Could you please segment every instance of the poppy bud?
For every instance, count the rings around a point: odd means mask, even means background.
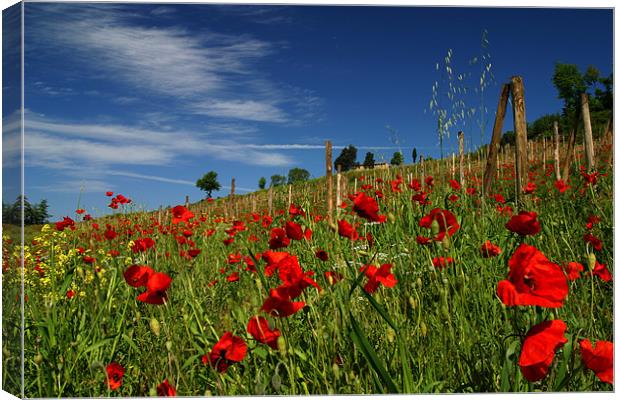
[[[430,227],[432,232],[433,236],[437,236],[440,230],[440,226],[437,220],[435,218],[431,223]]]
[[[409,304],[413,310],[417,309],[417,303],[415,299],[411,296],[408,299]]]
[[[332,365],[332,370],[334,375],[337,381],[339,379],[340,375],[340,370],[338,364],[334,363]]]
[[[136,311],[135,318],[136,321],[140,321],[141,319],[141,314],[139,311],[137,313]]]
[[[588,264],[589,268],[591,271],[594,270],[596,263],[596,256],[594,253],[590,253],[589,255],[588,253]]]
[[[450,247],[450,241],[449,236],[445,235],[441,243],[443,248],[445,251],[449,251]]]
[[[284,338],[285,337],[280,336],[277,340],[277,344],[278,350],[281,354],[285,355],[286,353],[286,342]]]
[[[394,223],[395,221],[395,217],[393,213],[389,212],[387,216],[390,223]]]
[[[171,351],[172,347],[172,342],[170,341],[166,341],[165,345],[168,351]]]
[[[389,343],[393,343],[395,338],[395,332],[392,328],[388,328],[387,333],[386,331],[386,336]]]
[[[423,284],[421,279],[419,276],[416,281],[416,285],[419,287],[422,287]]]
[[[160,325],[157,319],[156,318],[152,318],[150,321],[150,327],[152,332],[158,337],[159,337],[160,333]]]
[[[420,331],[422,336],[425,337],[426,337],[427,333],[427,328],[426,324],[422,321],[420,324]]]
[[[157,395],[157,393],[156,388],[153,387],[149,389],[149,396],[152,397],[156,397]]]
[[[38,365],[40,365],[41,364],[43,360],[43,355],[42,357],[41,353],[37,353],[34,358],[34,362]]]

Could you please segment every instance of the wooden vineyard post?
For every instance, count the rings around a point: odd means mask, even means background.
[[[519,76],[515,76],[511,78],[512,96],[515,137],[515,158],[517,193],[516,195],[519,196],[527,178],[527,167],[528,163],[527,156],[527,126],[525,110],[524,92],[523,79]]]
[[[270,185],[268,191],[268,209],[269,215],[273,215],[273,185]]]
[[[255,213],[256,211],[256,197],[255,195],[251,195],[252,211],[252,213]]]
[[[588,171],[590,173],[595,166],[594,153],[594,149],[591,124],[590,117],[588,95],[587,93],[581,93],[581,104],[583,120],[584,128],[584,142],[586,158],[586,162]]]
[[[542,147],[543,159],[543,169],[546,170],[546,140],[544,136],[543,137]]]
[[[292,204],[292,186],[290,183],[288,186],[288,205]]]
[[[573,124],[569,132],[569,136],[565,151],[564,163],[562,169],[562,177],[567,183],[568,181],[570,169],[571,159],[575,157],[575,153],[574,149],[576,137],[576,130],[577,132],[580,116],[579,108],[577,109],[574,116]]]
[[[160,206],[158,210],[158,225],[161,225],[162,217],[162,206]]]
[[[459,151],[459,181],[462,187],[465,183],[464,178],[464,135],[462,131],[458,131]]]
[[[331,141],[325,141],[326,161],[326,172],[327,194],[327,203],[328,221],[333,223],[333,194],[332,171],[332,145]]]
[[[607,162],[611,168],[613,165],[614,146],[613,145],[614,140],[613,135],[613,113],[608,122],[606,134],[607,140],[608,145],[610,146],[608,159]]]
[[[189,197],[187,194],[185,197],[185,207],[188,208],[189,208]]]
[[[554,121],[554,163],[556,180],[560,180],[561,179],[560,170],[559,147],[560,146],[559,139],[559,132],[558,121]]]
[[[340,210],[339,206],[341,203],[341,165],[337,165],[336,184],[336,204],[337,214]]]
[[[451,174],[452,179],[456,178],[455,177],[455,154],[453,151],[452,155],[452,159]]]
[[[490,186],[493,180],[493,175],[492,168],[495,163],[497,171],[499,175],[499,162],[498,153],[502,134],[503,124],[506,112],[507,104],[510,91],[510,85],[504,84],[501,91],[496,114],[492,135],[491,141],[489,148],[483,182],[483,190],[486,191]]]

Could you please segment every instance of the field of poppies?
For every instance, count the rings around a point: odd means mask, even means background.
[[[418,166],[352,172],[343,175],[347,188],[331,222],[326,216],[325,199],[316,200],[316,193],[324,193],[324,179],[294,188],[290,204],[284,188],[276,192],[273,214],[261,201],[254,212],[241,206],[236,213],[223,211],[227,198],[151,213],[134,213],[130,193],[101,193],[110,198],[111,217],[93,218],[82,209],[38,231],[25,247],[25,381],[24,394],[29,397],[189,395],[329,394],[550,391],[613,391],[613,177],[607,149],[599,153],[597,170],[587,171],[575,160],[568,181],[556,180],[553,162],[531,161],[527,187],[516,197],[513,164],[503,164],[494,185],[481,195],[481,165],[475,164],[460,183],[447,163],[439,160],[422,175]],[[5,234],[3,250],[4,362],[3,389],[20,393],[19,247]]]

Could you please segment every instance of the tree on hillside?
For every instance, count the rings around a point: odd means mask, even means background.
[[[48,205],[47,200],[43,199],[38,203],[31,204],[24,195],[24,225],[43,224],[48,223],[50,215],[48,213]],[[3,223],[17,225],[21,224],[21,218],[22,196],[20,195],[13,204],[2,204],[2,214]]]
[[[363,165],[366,169],[370,169],[374,168],[375,163],[374,156],[372,152],[367,152],[364,160]]]
[[[561,119],[561,114],[547,114],[540,117],[534,121],[528,124],[527,128],[527,132],[528,140],[533,139],[545,137],[548,138],[553,137],[553,131],[554,122]]]
[[[310,173],[305,169],[301,168],[294,168],[289,171],[288,176],[288,184],[292,184],[294,183],[307,181],[310,177]]]
[[[261,177],[259,180],[258,185],[259,189],[264,189],[266,185],[266,181],[265,177]]]
[[[201,178],[196,182],[196,186],[200,189],[206,192],[209,199],[212,195],[212,191],[219,191],[221,188],[221,186],[217,180],[217,173],[214,171],[210,171]]]
[[[337,171],[339,164],[342,171],[347,171],[353,169],[357,164],[357,150],[352,144],[347,147],[343,148],[339,156],[335,161],[335,167]]]
[[[286,178],[285,176],[276,174],[271,176],[271,181],[270,186],[277,187],[275,186],[280,186],[286,184]]]
[[[412,157],[414,165],[416,163],[417,155],[417,150],[414,146],[412,153]]]
[[[390,162],[391,165],[398,166],[403,164],[404,160],[403,156],[401,152],[395,152]]]

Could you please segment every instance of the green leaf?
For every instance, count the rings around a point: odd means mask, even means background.
[[[390,393],[398,393],[398,390],[395,384],[376,354],[374,350],[365,337],[359,325],[351,313],[350,315],[351,323],[351,329],[350,334],[351,338],[360,349],[362,353],[372,368],[378,375],[384,387]]]

